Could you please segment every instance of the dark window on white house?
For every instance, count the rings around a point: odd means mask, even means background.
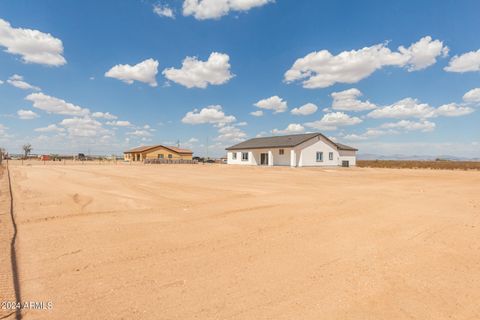
[[[242,152],[242,161],[248,161],[248,152]]]
[[[232,152],[232,160],[236,160],[237,158],[237,153],[236,152]]]
[[[279,149],[279,155],[284,155],[284,149]]]
[[[333,160],[333,152],[329,152],[329,160]]]
[[[158,154],[158,159],[163,159],[164,157],[164,155],[162,154]]]
[[[317,152],[316,155],[316,161],[319,162],[323,162],[323,152]]]
[[[173,157],[172,154],[168,154],[168,158],[171,159]]]

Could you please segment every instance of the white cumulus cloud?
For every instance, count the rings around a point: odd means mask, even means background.
[[[23,62],[41,64],[52,66],[60,66],[66,64],[66,60],[63,56],[63,44],[61,40],[52,36],[51,34],[42,32],[37,30],[12,27],[9,22],[8,22],[0,18],[0,46],[6,47],[5,51],[12,54],[19,55],[22,57]]]
[[[216,141],[233,142],[237,142],[241,141],[245,139],[247,135],[246,133],[236,126],[223,126],[218,129],[218,133],[219,133],[218,137],[215,138]]]
[[[27,110],[21,109],[17,111],[17,113],[18,117],[23,120],[29,120],[40,117],[38,115],[38,114],[31,110]]]
[[[165,69],[162,73],[167,79],[184,86],[188,88],[205,88],[209,85],[220,85],[226,83],[234,76],[230,71],[229,56],[223,53],[212,52],[207,61],[201,61],[196,58],[198,57],[187,57],[183,60],[181,69],[169,68]]]
[[[436,124],[430,121],[425,120],[417,121],[401,120],[397,122],[391,122],[382,124],[379,128],[368,128],[364,133],[358,134],[348,134],[342,137],[343,139],[353,141],[361,141],[379,137],[381,136],[388,135],[405,133],[413,131],[431,132],[436,128]]]
[[[46,127],[43,127],[34,129],[34,131],[39,132],[45,133],[54,132],[64,132],[65,130],[64,128],[60,127],[55,124],[51,124]]]
[[[405,120],[399,120],[401,121],[390,123],[385,123],[381,125],[381,128],[390,129],[402,129],[406,131],[415,131],[430,132],[434,130],[436,126],[436,124],[430,121],[425,120],[417,122],[413,121]]]
[[[479,103],[480,101],[480,88],[476,88],[467,92],[463,97],[463,101],[467,102],[468,103]]]
[[[434,112],[434,108],[429,105],[425,103],[420,103],[417,99],[409,98],[405,98],[391,105],[386,106],[372,111],[368,114],[368,117],[375,118],[409,118],[407,117],[425,118],[433,116]]]
[[[40,88],[36,86],[34,86],[24,81],[23,77],[19,75],[15,74],[14,74],[7,80],[7,84],[8,83],[15,87],[23,90],[27,90],[40,91]]]
[[[435,108],[426,103],[422,103],[417,99],[409,98],[405,98],[391,105],[379,108],[370,112],[367,116],[373,118],[419,118],[423,119],[441,116],[449,117],[462,116],[474,112],[473,108],[455,103],[445,104],[437,108]]]
[[[443,116],[450,117],[463,116],[474,112],[475,111],[473,108],[466,106],[459,105],[455,103],[448,103],[450,104],[445,104],[435,109],[434,114],[434,116]]]
[[[362,135],[356,134],[348,134],[342,137],[342,138],[346,140],[353,141],[360,141],[368,139],[368,138]]]
[[[131,135],[132,136],[145,138],[153,136],[152,135],[152,133],[147,130],[143,130],[139,129],[140,130],[131,131],[133,132],[128,132],[127,135]]]
[[[181,122],[188,124],[207,124],[205,123],[214,124],[225,124],[234,122],[237,119],[231,115],[225,115],[220,105],[212,105],[201,109],[201,110],[196,109],[187,113],[183,118]]]
[[[331,112],[333,113],[328,113],[324,115],[321,119],[313,122],[308,122],[303,125],[315,129],[328,131],[335,130],[339,127],[344,126],[349,126],[361,123],[363,121],[359,118],[350,116],[342,112]]]
[[[61,126],[65,127],[67,131],[71,137],[95,137],[99,136],[104,135],[107,131],[103,128],[101,123],[94,119],[87,117],[80,118],[80,117],[71,118],[63,119],[60,123]]]
[[[343,135],[343,139],[353,141],[358,141],[365,140],[373,138],[375,138],[389,134],[395,134],[400,133],[397,131],[392,129],[384,130],[386,129],[372,128],[368,128],[364,133],[360,134],[348,134],[344,136]]]
[[[217,19],[228,14],[231,11],[247,11],[253,8],[262,6],[275,1],[273,0],[184,0],[183,7],[183,15],[188,16],[193,15],[197,20]]]
[[[303,116],[310,115],[314,113],[318,110],[318,108],[315,104],[311,103],[308,103],[300,107],[292,109],[291,112],[291,114],[295,115],[299,115]]]
[[[331,95],[333,99],[332,105],[332,109],[336,110],[347,111],[362,111],[375,109],[378,106],[368,101],[362,101],[357,99],[363,95],[357,88],[353,88],[344,91],[338,92],[333,92]]]
[[[250,115],[257,117],[260,117],[264,115],[263,111],[262,110],[258,110],[256,111],[250,112]]]
[[[407,67],[409,71],[413,71],[423,69],[435,63],[438,56],[445,56],[448,52],[448,48],[444,46],[442,42],[438,40],[434,40],[429,36],[421,39],[407,48],[400,46],[397,51],[392,51],[387,47],[387,43],[379,44],[357,50],[346,51],[342,52],[337,55],[333,55],[327,50],[323,50],[311,53],[302,58],[297,59],[291,68],[285,73],[284,78],[285,82],[289,83],[301,80],[304,88],[325,88],[333,85],[336,83],[355,83],[369,76],[375,71],[387,66]]]
[[[408,67],[408,71],[415,71],[424,69],[436,63],[437,57],[441,56],[445,57],[448,55],[449,49],[448,47],[444,46],[442,41],[436,40],[432,40],[431,36],[422,37],[418,42],[414,43],[408,48],[404,48],[403,46],[399,47],[399,52],[406,57],[408,57],[407,65]]]
[[[450,72],[454,72],[459,73],[480,71],[480,49],[478,50],[465,53],[459,56],[457,55],[452,58],[449,62],[448,66],[444,68],[445,71]]]
[[[94,112],[93,114],[92,112],[92,117],[97,118],[101,118],[109,120],[114,120],[118,118],[118,117],[114,115],[109,113],[110,112]]]
[[[128,121],[120,120],[116,120],[118,121],[110,121],[106,122],[107,125],[121,127],[129,127],[133,125]]]
[[[174,19],[175,17],[174,11],[167,5],[158,4],[154,4],[153,7],[153,12],[159,16],[164,17],[166,17]]]
[[[282,130],[274,129],[271,132],[276,135],[281,134],[288,134],[303,133],[305,130],[304,126],[303,126],[300,124],[293,123],[286,126],[288,127]]]
[[[275,114],[276,113],[281,113],[286,111],[287,109],[287,102],[278,96],[272,96],[272,97],[264,99],[261,100],[253,105],[259,108],[269,110],[273,110]]]
[[[41,110],[45,111],[49,113],[64,115],[80,116],[84,116],[89,114],[89,110],[65,101],[61,99],[44,94],[40,92],[41,93],[33,93],[28,95],[25,99],[32,102],[34,107]]]
[[[146,83],[153,87],[157,87],[156,77],[158,70],[158,61],[151,58],[143,61],[135,65],[123,64],[116,65],[109,70],[105,74],[106,77],[114,78],[122,81],[128,84],[131,84],[135,81]]]

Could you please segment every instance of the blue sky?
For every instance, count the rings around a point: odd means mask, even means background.
[[[161,1],[41,1],[3,0],[0,4],[0,143],[12,153],[19,152],[22,144],[30,141],[36,153],[72,153],[113,154],[143,144],[176,144],[193,149],[196,154],[205,154],[207,138],[210,155],[223,155],[225,147],[247,138],[265,135],[319,131],[339,141],[360,148],[360,153],[422,155],[448,155],[480,157],[480,88],[480,72],[479,1],[399,1],[388,4],[384,1],[189,0]]]

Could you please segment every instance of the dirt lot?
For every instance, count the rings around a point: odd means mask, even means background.
[[[24,301],[53,301],[53,310],[23,310],[24,319],[388,319],[480,319],[480,172],[352,168],[338,169],[310,169],[234,167],[223,165],[163,165],[141,166],[115,165],[11,166],[18,236],[21,295]]]

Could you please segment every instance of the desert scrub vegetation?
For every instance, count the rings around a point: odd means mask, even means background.
[[[480,170],[480,161],[447,161],[443,160],[431,161],[405,160],[357,160],[357,167],[384,168],[399,168],[422,169],[431,169],[454,170]]]

